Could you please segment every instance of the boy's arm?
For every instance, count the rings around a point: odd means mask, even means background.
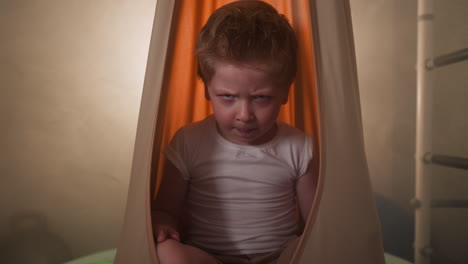
[[[302,219],[306,223],[313,203],[317,185],[317,181],[314,168],[314,161],[311,161],[305,174],[301,177],[299,179],[296,183],[296,188],[297,198]]]
[[[172,238],[179,240],[178,229],[178,223],[179,219],[185,199],[186,192],[188,186],[187,181],[183,179],[178,169],[170,162],[166,160],[164,167],[162,181],[157,193],[156,199],[153,201],[151,209],[153,232],[158,242],[163,242],[159,239]]]

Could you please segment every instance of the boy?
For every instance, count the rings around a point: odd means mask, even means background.
[[[260,1],[239,1],[224,6],[215,11],[200,32],[197,43],[198,72],[204,83],[206,98],[211,101],[214,114],[203,120],[180,129],[164,151],[167,160],[161,185],[152,210],[153,229],[157,245],[157,254],[161,264],[176,263],[275,263],[293,251],[297,242],[296,197],[298,202],[302,219],[306,221],[313,201],[315,189],[311,167],[312,151],[311,137],[298,130],[276,120],[281,106],[287,102],[289,89],[296,72],[296,41],[294,33],[286,18],[269,5]],[[182,206],[187,203],[190,214],[190,227],[183,242],[177,230]]]

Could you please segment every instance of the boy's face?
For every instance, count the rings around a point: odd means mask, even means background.
[[[223,137],[234,143],[244,145],[256,145],[265,143],[272,139],[276,133],[276,121],[281,105],[287,102],[288,89],[275,83],[267,72],[254,67],[256,65],[243,65],[224,63],[216,63],[215,72],[210,82],[207,86],[207,96],[211,102],[215,118],[217,122],[218,130]]]

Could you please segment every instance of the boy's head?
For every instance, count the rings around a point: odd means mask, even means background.
[[[197,40],[196,54],[198,58],[198,73],[207,87],[216,71],[216,63],[248,64],[258,67],[267,72],[278,85],[288,90],[295,77],[297,60],[296,56],[297,44],[294,32],[292,28],[285,17],[281,15],[270,5],[261,1],[238,1],[226,5],[218,9],[212,14],[200,33]]]
[[[218,130],[224,138],[236,144],[255,145],[266,143],[275,136],[277,131],[276,120],[282,104],[287,103],[288,91],[296,72],[296,41],[294,32],[285,17],[281,15],[271,6],[261,1],[238,1],[224,6],[215,11],[201,31],[197,41],[197,50],[199,73],[205,84],[206,96],[211,102]]]

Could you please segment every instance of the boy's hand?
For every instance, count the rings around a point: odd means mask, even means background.
[[[180,241],[180,237],[178,232],[171,227],[167,225],[156,225],[154,232],[156,239],[157,243],[159,243],[163,242],[168,239],[173,239],[179,241]]]

